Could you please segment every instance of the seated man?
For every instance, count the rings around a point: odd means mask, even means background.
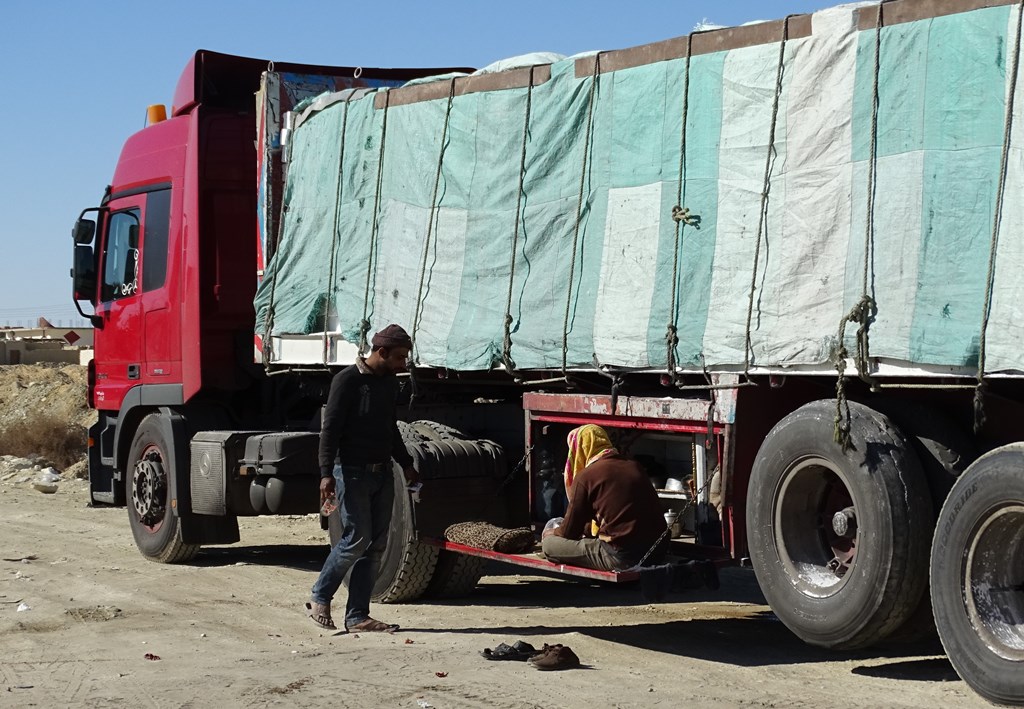
[[[570,460],[579,460],[586,466],[572,475],[568,489],[569,505],[561,526],[545,532],[542,541],[542,550],[547,559],[564,564],[608,571],[632,568],[643,560],[644,565],[662,564],[668,545],[668,533],[660,501],[648,477],[638,464],[621,456],[610,446],[606,432],[596,426],[588,425],[570,433]],[[593,519],[598,529],[597,538],[584,538]]]

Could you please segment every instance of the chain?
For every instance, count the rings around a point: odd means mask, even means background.
[[[496,496],[500,494],[505,488],[525,466],[528,459],[535,446],[531,445],[527,449],[521,459],[512,470],[504,479],[495,492]]]
[[[667,537],[671,530],[671,526],[666,524],[665,530],[662,533],[634,567],[635,568],[641,567]],[[679,512],[680,517],[699,499],[701,494],[707,489],[714,477],[714,473],[707,478],[703,485],[698,489],[696,493],[684,506]]]

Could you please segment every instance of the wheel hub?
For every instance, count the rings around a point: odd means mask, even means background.
[[[970,537],[966,562],[962,577],[962,592],[972,626],[991,651],[1011,662],[1024,662],[1024,505],[1010,505],[989,512],[986,519],[977,526]]]
[[[835,513],[832,519],[832,524],[833,530],[838,537],[848,539],[855,537],[857,524],[855,511],[854,507],[850,506]]]
[[[833,463],[823,458],[809,457],[798,462],[783,477],[774,502],[776,548],[792,583],[804,594],[814,597],[830,596],[838,592],[856,561],[858,529],[856,508],[846,481]]]
[[[153,526],[162,520],[165,512],[167,485],[166,475],[160,460],[159,453],[151,452],[142,457],[136,464],[133,473],[132,488],[133,492],[132,502],[141,522],[147,526]]]

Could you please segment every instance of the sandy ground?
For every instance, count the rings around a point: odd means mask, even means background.
[[[751,572],[736,569],[723,574],[723,589],[715,595],[678,596],[656,606],[644,604],[635,589],[519,574],[511,567],[496,564],[472,596],[460,600],[374,608],[376,617],[403,625],[396,635],[323,634],[298,612],[327,552],[323,534],[311,518],[243,519],[241,545],[204,550],[190,566],[167,566],[145,561],[135,549],[124,509],[88,509],[85,481],[68,481],[53,495],[44,495],[23,484],[0,484],[0,558],[0,584],[0,706],[179,707],[231,706],[446,707],[890,707],[987,706],[958,679],[937,644],[839,656],[802,645],[765,607]],[[478,652],[517,639],[570,645],[586,666],[583,670],[544,673],[524,663],[485,661]],[[16,611],[21,602],[32,610]]]

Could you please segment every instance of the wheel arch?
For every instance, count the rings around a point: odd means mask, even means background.
[[[132,388],[126,393],[118,413],[118,422],[114,435],[114,459],[115,479],[124,481],[125,466],[135,434],[142,420],[149,414],[175,406],[180,406],[184,403],[181,385],[139,385]]]

